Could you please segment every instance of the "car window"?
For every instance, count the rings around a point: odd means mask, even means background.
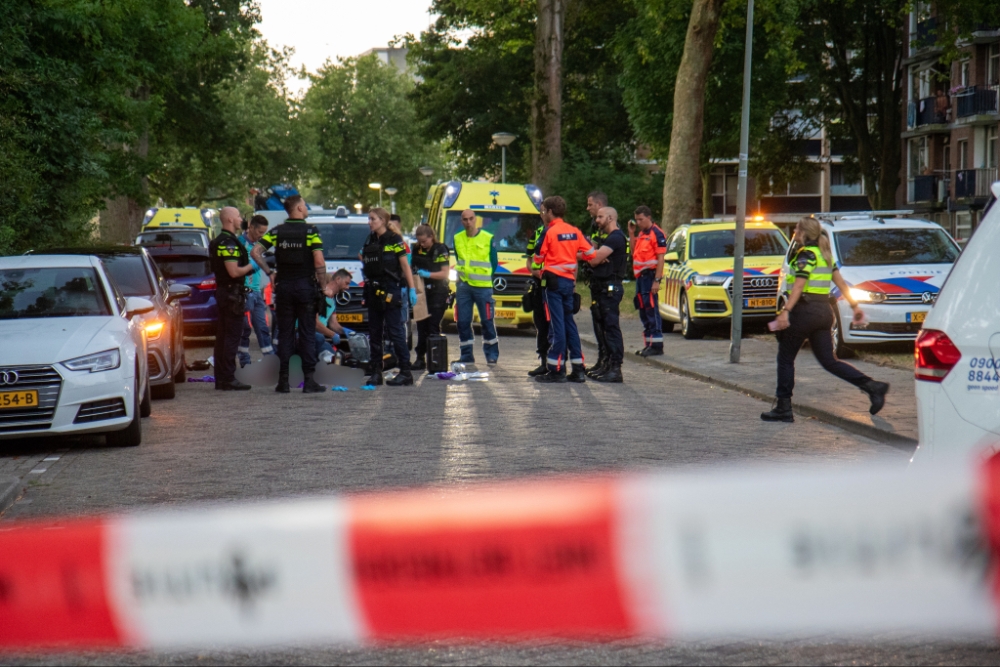
[[[322,240],[324,258],[328,260],[357,260],[366,239],[370,233],[370,229],[367,223],[338,223],[328,224],[320,223],[315,225],[319,232]]]
[[[101,258],[109,275],[123,295],[127,297],[135,296],[148,297],[155,295],[155,289],[150,279],[145,264],[144,258],[140,255],[109,255]]]
[[[209,258],[195,256],[158,256],[153,259],[168,279],[193,278],[206,276],[212,273]]]
[[[493,247],[499,252],[511,252],[523,254],[527,251],[528,241],[534,237],[534,233],[542,223],[540,214],[511,213],[499,211],[482,211],[476,210],[476,214],[482,228],[494,236]],[[454,235],[463,230],[460,210],[447,211],[446,217],[444,242],[450,249],[454,249]]]
[[[677,253],[678,258],[683,258],[686,242],[686,230],[682,229],[677,229],[669,240],[667,251],[668,253],[672,252]]]
[[[944,230],[929,228],[888,228],[884,229],[847,230],[834,233],[840,266],[863,266],[909,264],[953,263],[958,257],[958,249]]]
[[[704,259],[733,257],[735,249],[735,230],[715,230],[711,231],[691,232],[689,241],[691,259]],[[784,255],[788,247],[788,243],[781,231],[774,229],[747,229],[745,233],[745,256],[779,256]]]
[[[103,316],[111,315],[111,310],[95,270],[91,268],[57,268],[18,269],[0,269],[0,319],[19,319],[48,317]]]

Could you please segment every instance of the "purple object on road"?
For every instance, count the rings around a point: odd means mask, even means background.
[[[214,376],[207,375],[200,378],[192,377],[187,377],[187,382],[210,382],[214,384],[215,380]]]

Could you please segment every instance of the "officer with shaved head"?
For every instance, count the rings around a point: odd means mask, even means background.
[[[247,251],[237,236],[241,225],[241,215],[235,207],[225,207],[220,212],[222,231],[209,245],[209,257],[216,280],[216,300],[219,312],[214,353],[215,375],[215,389],[224,391],[249,390],[250,386],[236,380],[235,375],[237,351],[242,333],[246,300],[245,277],[254,270]]]
[[[604,364],[587,375],[600,382],[622,383],[621,366],[623,362],[624,346],[620,323],[620,305],[623,295],[623,280],[627,272],[627,260],[628,240],[618,226],[618,212],[613,208],[605,206],[599,209],[595,221],[602,237],[595,255],[588,262],[592,268],[590,284],[593,301],[594,329],[599,343],[606,352]]]

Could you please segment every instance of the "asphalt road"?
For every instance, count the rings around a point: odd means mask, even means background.
[[[212,500],[246,500],[435,484],[461,485],[484,480],[540,475],[776,461],[856,461],[884,457],[905,466],[909,450],[872,441],[813,420],[801,419],[794,424],[762,424],[757,415],[769,406],[755,399],[641,364],[626,363],[626,383],[542,386],[528,380],[524,373],[535,365],[532,338],[513,334],[502,336],[501,359],[487,383],[456,383],[421,378],[415,387],[314,395],[278,395],[263,386],[245,394],[214,392],[210,383],[180,385],[175,400],[154,402],[153,416],[144,422],[144,444],[136,449],[108,449],[100,438],[0,443],[0,479],[17,475],[29,480],[27,492],[0,518],[0,522]],[[508,645],[432,643],[414,647],[291,649],[265,652],[215,652],[172,654],[121,653],[0,656],[0,664],[187,664],[191,663],[350,664],[782,664],[786,663],[917,664],[998,664],[1000,651],[994,642],[935,641],[895,635],[848,642],[821,637],[780,642],[724,638],[708,642]],[[191,347],[188,359],[208,357],[209,347]]]

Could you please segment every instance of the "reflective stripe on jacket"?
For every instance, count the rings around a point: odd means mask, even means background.
[[[803,292],[811,294],[826,295],[830,294],[833,285],[832,276],[835,267],[828,264],[818,246],[805,246],[798,251],[794,259],[790,262],[788,272],[786,276],[786,287],[789,292],[796,278],[805,278],[807,282]]]
[[[640,231],[635,238],[633,250],[633,270],[636,278],[645,270],[655,270],[661,257],[666,254],[666,237],[660,228],[654,224],[649,230]]]
[[[454,244],[456,256],[456,271],[460,280],[465,282],[473,287],[492,287],[492,271],[491,254],[493,235],[488,232],[481,230],[470,239],[464,230],[454,235]]]

